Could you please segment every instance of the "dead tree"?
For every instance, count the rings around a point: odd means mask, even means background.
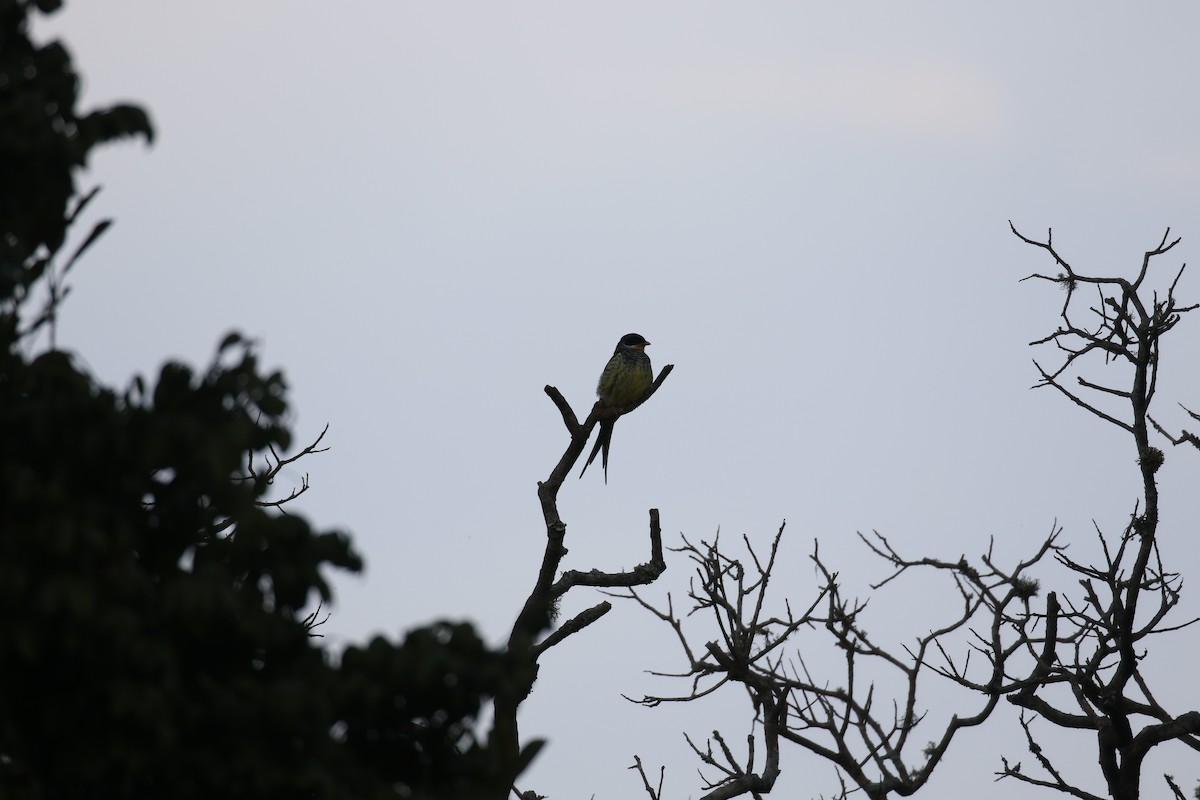
[[[747,695],[753,718],[744,751],[717,729],[703,746],[686,739],[704,766],[704,800],[764,795],[771,791],[781,771],[781,747],[790,744],[835,766],[840,780],[837,798],[859,791],[873,800],[916,793],[929,779],[959,732],[985,722],[999,703],[1005,666],[1003,658],[990,666],[992,691],[981,699],[965,693],[966,713],[950,715],[933,730],[931,721],[917,733],[927,714],[918,702],[918,690],[929,681],[942,682],[932,662],[942,660],[946,642],[961,638],[970,623],[994,609],[1027,608],[1038,585],[1025,574],[1056,546],[1053,533],[1030,558],[1005,571],[996,565],[989,550],[976,568],[964,560],[904,559],[880,533],[859,538],[894,568],[890,575],[872,588],[877,603],[892,582],[911,569],[932,569],[947,576],[955,594],[946,617],[906,645],[889,650],[867,631],[867,602],[849,597],[815,544],[811,559],[821,583],[803,610],[784,600],[781,613],[769,613],[768,589],[775,577],[778,551],[784,530],[781,525],[767,553],[759,553],[744,536],[745,557],[735,558],[716,541],[694,544],[686,539],[680,549],[696,567],[682,616],[668,595],[665,607],[656,606],[632,589],[626,594],[671,627],[685,657],[685,670],[673,674],[689,681],[689,691],[673,696],[646,696],[637,701],[645,706],[694,701],[730,687]],[[823,653],[840,653],[837,674],[820,674],[809,666],[814,645]],[[716,638],[697,637],[689,617],[707,619]],[[651,800],[661,800],[661,786],[653,788],[638,757],[635,763]],[[888,699],[879,683],[901,688]],[[799,641],[805,633],[821,636],[816,643]]]
[[[546,544],[541,565],[532,590],[515,621],[507,642],[507,651],[513,657],[523,661],[531,668],[524,671],[532,677],[526,684],[498,694],[494,699],[494,721],[491,741],[497,749],[501,763],[511,768],[511,773],[501,778],[497,799],[507,796],[510,789],[520,797],[537,796],[534,792],[519,793],[513,785],[514,777],[532,760],[537,748],[520,748],[517,710],[532,689],[541,654],[603,617],[611,608],[611,603],[604,601],[576,615],[543,636],[554,625],[559,602],[570,590],[578,586],[613,588],[650,584],[665,571],[658,509],[649,510],[650,559],[628,571],[614,572],[569,570],[559,575],[559,566],[569,550],[565,547],[566,525],[558,511],[558,492],[584,450],[594,427],[602,421],[615,419],[636,409],[654,394],[673,370],[673,365],[667,365],[660,372],[648,393],[636,403],[626,408],[606,408],[597,402],[582,425],[567,401],[555,387],[547,385],[544,390],[559,410],[571,440],[547,479],[538,483],[538,495],[546,528]]]
[[[684,654],[689,690],[674,696],[645,696],[640,703],[689,702],[733,686],[748,696],[754,719],[743,751],[717,730],[703,747],[688,739],[707,771],[705,800],[768,794],[781,772],[781,747],[790,742],[838,767],[841,798],[859,790],[868,798],[912,795],[924,785],[959,731],[986,721],[1004,696],[1019,709],[1035,769],[1005,760],[997,776],[1091,800],[1100,800],[1058,764],[1033,732],[1033,720],[1094,735],[1101,772],[1111,798],[1138,798],[1143,762],[1151,748],[1171,740],[1200,751],[1200,711],[1169,711],[1150,688],[1141,669],[1149,636],[1178,631],[1197,620],[1167,620],[1180,601],[1181,576],[1165,567],[1158,539],[1160,499],[1155,479],[1165,455],[1149,441],[1152,427],[1173,443],[1200,447],[1200,438],[1185,430],[1174,436],[1149,416],[1157,385],[1161,340],[1194,306],[1180,305],[1175,294],[1183,269],[1156,293],[1149,279],[1151,263],[1176,245],[1167,237],[1145,254],[1135,279],[1095,277],[1078,272],[1046,241],[1031,240],[1012,229],[1021,240],[1048,252],[1059,271],[1029,277],[1055,283],[1067,291],[1057,330],[1032,344],[1055,346],[1063,361],[1050,370],[1035,360],[1042,387],[1051,387],[1094,416],[1125,431],[1133,440],[1140,477],[1140,496],[1123,530],[1107,534],[1097,528],[1103,563],[1088,564],[1068,556],[1058,524],[1026,560],[1003,570],[988,552],[978,560],[905,557],[879,534],[862,539],[895,570],[873,588],[876,603],[889,583],[903,575],[933,572],[949,578],[958,592],[959,609],[897,653],[879,645],[866,629],[866,603],[847,599],[837,576],[814,548],[812,559],[822,582],[803,611],[785,603],[783,614],[767,614],[764,600],[775,569],[779,535],[763,557],[745,540],[746,557],[734,558],[715,541],[681,546],[696,568],[684,613],[676,612],[670,597],[659,607],[632,590],[627,594],[672,628]],[[917,688],[934,675],[977,693],[975,704],[940,725],[914,759],[915,728],[926,718],[917,703]],[[823,631],[844,662],[837,678],[811,672],[803,655],[816,652],[800,635]],[[1031,571],[1049,554],[1080,588],[1079,594],[1051,592],[1034,606],[1040,588]],[[1098,358],[1124,369],[1120,382],[1101,382],[1078,371]],[[887,702],[872,677],[889,673],[905,688]],[[654,787],[638,757],[634,765],[651,800],[661,800],[662,780]],[[710,636],[696,637],[697,616],[711,620]],[[1096,304],[1080,310],[1082,290],[1095,291]],[[1184,797],[1171,776],[1164,776],[1174,796]]]
[[[1195,305],[1180,305],[1175,294],[1184,267],[1157,291],[1151,278],[1152,262],[1179,244],[1166,233],[1157,247],[1145,252],[1135,278],[1095,277],[1079,272],[1055,249],[1050,232],[1044,242],[1028,238],[1012,227],[1013,233],[1027,244],[1042,249],[1056,263],[1053,274],[1036,273],[1026,278],[1051,282],[1066,291],[1057,330],[1030,344],[1053,347],[1061,362],[1049,369],[1035,360],[1040,387],[1050,387],[1097,418],[1124,431],[1132,440],[1140,477],[1139,495],[1128,521],[1117,533],[1095,527],[1103,561],[1083,564],[1056,548],[1054,556],[1079,586],[1078,593],[1048,593],[1044,611],[1026,613],[1014,619],[995,618],[1013,636],[1006,646],[1024,649],[1032,667],[1004,675],[1010,702],[1022,709],[1022,726],[1038,768],[1030,771],[1004,758],[998,776],[1089,800],[1100,797],[1081,788],[1079,778],[1053,759],[1050,749],[1034,737],[1031,715],[1058,729],[1086,732],[1095,739],[1099,764],[1108,795],[1119,800],[1138,798],[1144,760],[1153,747],[1173,740],[1200,752],[1200,710],[1170,711],[1151,690],[1142,669],[1150,636],[1181,630],[1197,620],[1167,621],[1180,599],[1182,576],[1167,569],[1159,536],[1160,498],[1155,476],[1164,464],[1164,452],[1151,444],[1151,405],[1157,390],[1162,340]],[[1101,380],[1082,370],[1094,368],[1101,359],[1109,377]],[[1159,429],[1172,443],[1197,442],[1186,430],[1176,438]],[[1171,778],[1166,778],[1174,794],[1181,796]]]

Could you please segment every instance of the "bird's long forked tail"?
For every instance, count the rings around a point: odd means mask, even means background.
[[[616,420],[609,420],[600,422],[600,430],[595,444],[580,474],[581,479],[587,469],[596,458],[597,453],[601,453],[605,484],[607,484],[607,464],[613,428]]]

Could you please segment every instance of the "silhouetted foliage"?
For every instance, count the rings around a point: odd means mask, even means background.
[[[474,734],[482,703],[512,685],[529,686],[529,665],[490,650],[467,624],[440,623],[410,633],[401,643],[379,638],[335,656],[322,643],[311,604],[329,602],[328,569],[357,570],[363,565],[345,533],[316,530],[300,516],[281,513],[270,496],[271,459],[291,444],[285,383],[281,373],[262,370],[251,343],[231,333],[204,371],[168,362],[150,382],[139,377],[120,392],[100,383],[68,352],[35,346],[38,330],[53,325],[64,295],[60,278],[110,223],[97,222],[70,259],[60,259],[69,228],[94,195],[76,192],[77,172],[97,144],[124,137],[153,135],[147,114],[133,105],[82,113],[75,110],[79,80],[65,47],[29,39],[29,16],[59,4],[0,0],[0,603],[8,612],[0,644],[0,798],[270,798],[497,797],[533,755],[529,748],[503,760]],[[35,295],[45,307],[29,312]]]
[[[139,136],[152,141],[153,130],[146,112],[134,105],[118,105],[85,113],[76,111],[80,81],[66,48],[59,41],[37,46],[29,36],[30,15],[35,7],[45,12],[58,8],[59,2],[0,1],[0,187],[0,218],[3,222],[3,234],[0,238],[0,297],[19,299],[43,274],[49,259],[32,257],[56,252],[63,244],[72,216],[67,211],[76,195],[76,173],[96,145],[124,137]]]

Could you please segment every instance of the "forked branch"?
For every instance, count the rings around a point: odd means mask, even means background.
[[[541,634],[554,625],[559,602],[573,587],[584,586],[605,588],[638,586],[653,583],[665,570],[658,508],[649,510],[650,555],[646,562],[632,569],[616,572],[570,570],[559,575],[561,562],[568,552],[565,546],[566,526],[558,510],[558,494],[567,476],[581,455],[593,428],[601,421],[629,413],[646,402],[659,388],[673,369],[670,364],[662,370],[645,396],[627,408],[609,409],[596,403],[582,425],[571,406],[554,386],[545,386],[545,392],[558,409],[571,440],[546,479],[538,483],[538,495],[545,523],[546,543],[534,585],[515,621],[508,639],[508,652],[516,658],[527,659],[534,667],[529,674],[536,675],[537,662],[543,653],[602,618],[612,608],[608,602],[602,602],[576,615],[542,639]],[[517,710],[532,688],[532,678],[529,683],[498,694],[494,699],[493,742],[504,764],[521,764]]]

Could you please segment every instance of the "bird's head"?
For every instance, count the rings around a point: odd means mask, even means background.
[[[617,347],[627,347],[642,350],[651,343],[638,333],[628,333],[621,338]]]

